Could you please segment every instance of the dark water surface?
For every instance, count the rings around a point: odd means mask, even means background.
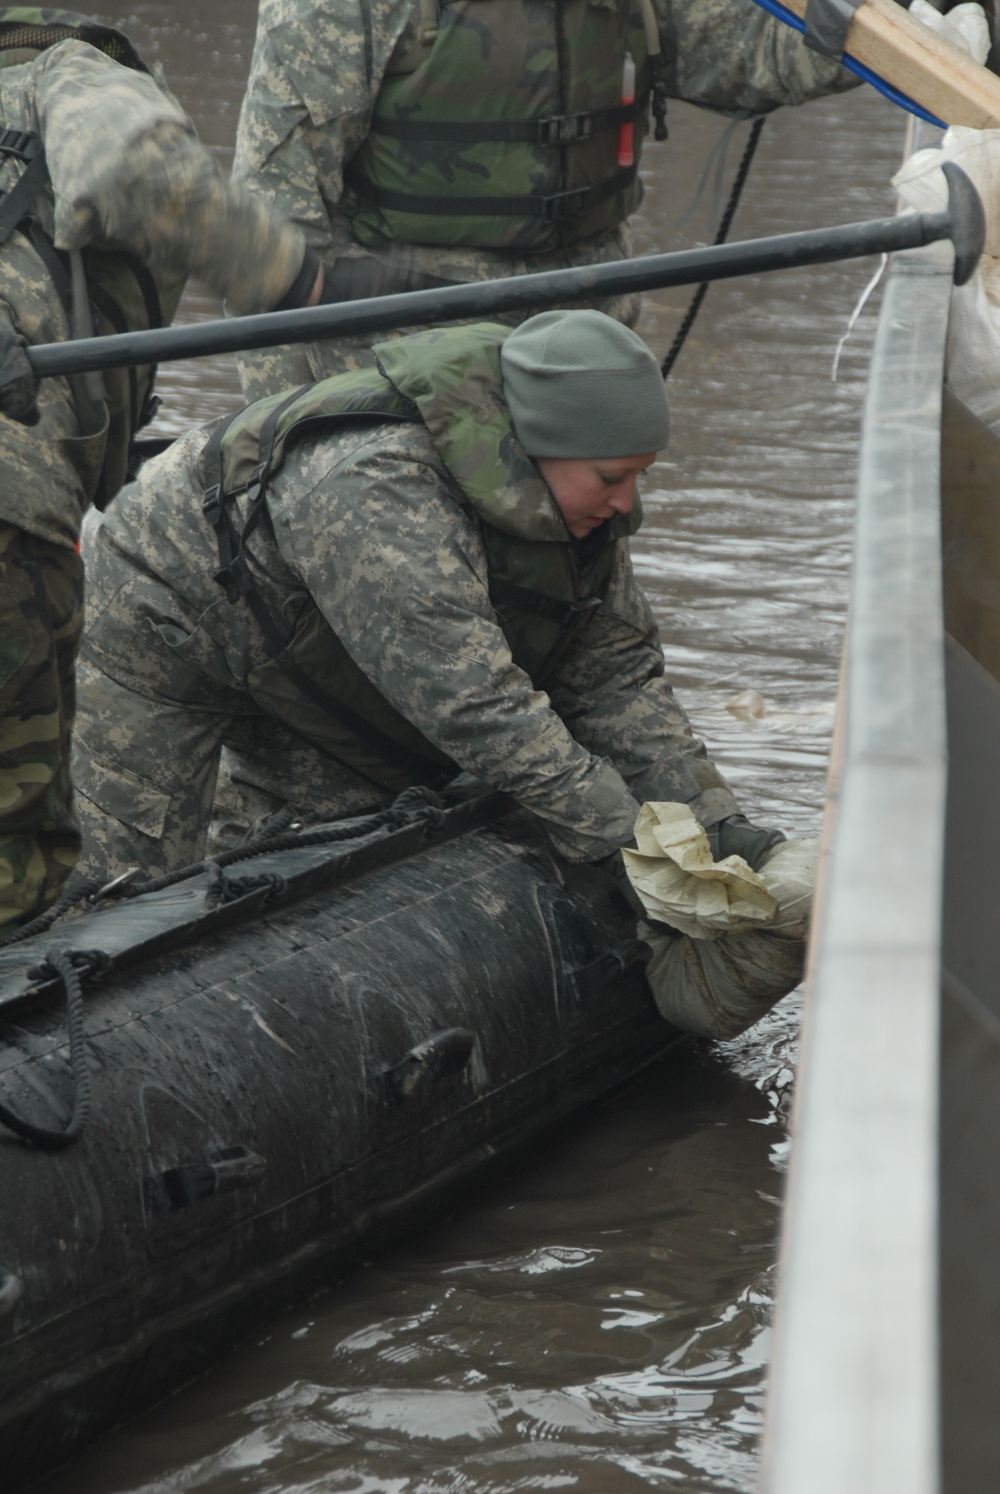
[[[479,1191],[437,1227],[336,1284],[331,1294],[269,1324],[215,1373],[96,1447],[45,1486],[48,1494],[336,1494],[456,1494],[472,1491],[568,1490],[596,1494],[660,1487],[684,1494],[753,1488],[765,1381],[777,1221],[798,1010],[793,996],[746,1038],[722,1048],[683,1048],[634,1087],[543,1146],[531,1164]],[[671,382],[675,430],[670,454],[646,480],[647,522],[634,550],[663,627],[670,671],[694,719],[750,811],[793,832],[818,828],[849,572],[855,444],[872,330],[871,312],[862,318],[831,383],[833,351],[874,264],[869,261],[715,285]],[[767,123],[735,238],[881,215],[893,209],[888,181],[901,152],[902,117],[869,92],[783,113]],[[157,0],[109,18],[160,61],[206,140],[228,164],[256,14],[249,0]],[[636,227],[640,252],[705,237],[705,214],[694,215],[683,237],[671,231],[722,124],[714,117],[675,108],[670,145],[648,149],[647,202]],[[231,408],[239,394],[231,363],[211,360],[162,371],[165,431]],[[642,330],[655,348],[665,351],[689,293],[677,290],[648,301]],[[217,315],[212,299],[190,294],[185,317]]]

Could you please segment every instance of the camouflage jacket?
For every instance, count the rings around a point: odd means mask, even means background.
[[[666,682],[662,647],[654,618],[632,571],[627,538],[611,536],[602,604],[557,653],[540,689],[517,663],[489,589],[497,550],[488,531],[501,523],[508,541],[532,552],[573,547],[552,496],[512,434],[503,441],[505,484],[495,484],[497,409],[506,409],[488,356],[472,364],[483,420],[454,417],[447,358],[406,369],[401,350],[388,370],[394,385],[416,398],[421,420],[302,429],[267,486],[268,520],[249,541],[254,580],[270,612],[295,630],[315,606],[337,641],[382,697],[445,760],[506,791],[545,820],[559,850],[572,859],[597,859],[631,840],[639,802],[647,798],[687,801],[707,825],[738,808]],[[86,645],[91,658],[114,677],[123,623],[114,610],[128,606],[128,634],[149,627],[170,643],[180,669],[259,696],[256,685],[275,671],[262,634],[245,602],[227,602],[212,575],[220,565],[213,532],[202,512],[204,433],[193,433],[127,488],[108,512],[88,519],[85,554],[97,598]],[[288,718],[274,696],[269,709],[309,739],[326,746],[319,716],[311,739],[308,710]],[[166,697],[183,700],[189,687],[179,675],[162,684]],[[390,345],[395,350],[456,336],[428,333]],[[237,498],[241,529],[254,499]]]
[[[234,176],[300,226],[312,248],[330,263],[343,256],[364,257],[391,282],[393,269],[402,262],[447,280],[465,281],[624,258],[632,251],[627,221],[571,245],[539,252],[360,243],[351,223],[355,202],[345,185],[345,171],[370,139],[370,127],[384,79],[419,39],[421,18],[418,0],[261,0],[256,45],[238,135]],[[805,48],[796,32],[766,14],[751,0],[656,0],[669,91],[675,96],[724,112],[765,111],[852,86],[858,81],[843,69]],[[356,350],[325,343],[258,355],[244,361],[245,386],[251,398],[353,366]],[[634,322],[639,304],[635,296],[595,304],[620,319]],[[368,361],[361,339],[359,361]]]
[[[175,304],[187,275],[196,275],[243,312],[265,310],[280,300],[300,269],[305,248],[298,230],[276,223],[263,203],[227,183],[170,91],[152,76],[121,66],[87,44],[71,39],[49,49],[31,63],[0,69],[0,127],[34,132],[44,144],[51,186],[38,199],[33,212],[61,250],[128,251],[153,270],[167,305]],[[40,424],[28,429],[0,415],[0,518],[54,543],[75,546],[83,511],[92,498],[106,455],[106,431],[82,436],[73,392],[65,379],[44,380],[39,394]],[[16,231],[0,249],[0,318],[32,344],[66,339],[71,332],[51,275],[28,238]],[[120,375],[106,380],[112,422],[128,379]],[[0,190],[9,190],[20,173],[18,164],[7,157],[0,167]]]

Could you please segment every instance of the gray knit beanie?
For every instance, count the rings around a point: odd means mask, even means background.
[[[641,455],[665,448],[669,434],[669,410],[663,378],[654,355],[636,333],[605,314],[590,310],[557,310],[534,316],[510,333],[501,348],[503,387],[517,436],[529,456],[590,459]]]

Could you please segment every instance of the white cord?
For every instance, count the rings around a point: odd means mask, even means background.
[[[888,255],[882,253],[878,267],[863,290],[851,314],[844,335],[838,340],[831,371],[831,382],[837,383],[839,364],[842,352],[869,298],[877,286],[884,272],[888,262]]]

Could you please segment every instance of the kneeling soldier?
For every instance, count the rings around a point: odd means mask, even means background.
[[[632,570],[627,539],[641,521],[635,482],[668,440],[668,405],[656,360],[637,334],[597,311],[563,311],[537,315],[514,331],[491,323],[419,333],[379,347],[379,365],[266,399],[214,428],[191,433],[146,468],[108,513],[88,518],[84,542],[90,589],[74,775],[81,797],[86,875],[110,877],[133,865],[159,875],[203,856],[222,747],[228,747],[237,780],[264,794],[264,803],[344,814],[386,802],[408,784],[442,784],[460,768],[510,795],[544,821],[557,850],[572,860],[602,860],[631,840],[639,800],[685,800],[705,826],[718,827],[717,850],[757,862],[781,834],[749,826],[666,682],[658,630]]]

